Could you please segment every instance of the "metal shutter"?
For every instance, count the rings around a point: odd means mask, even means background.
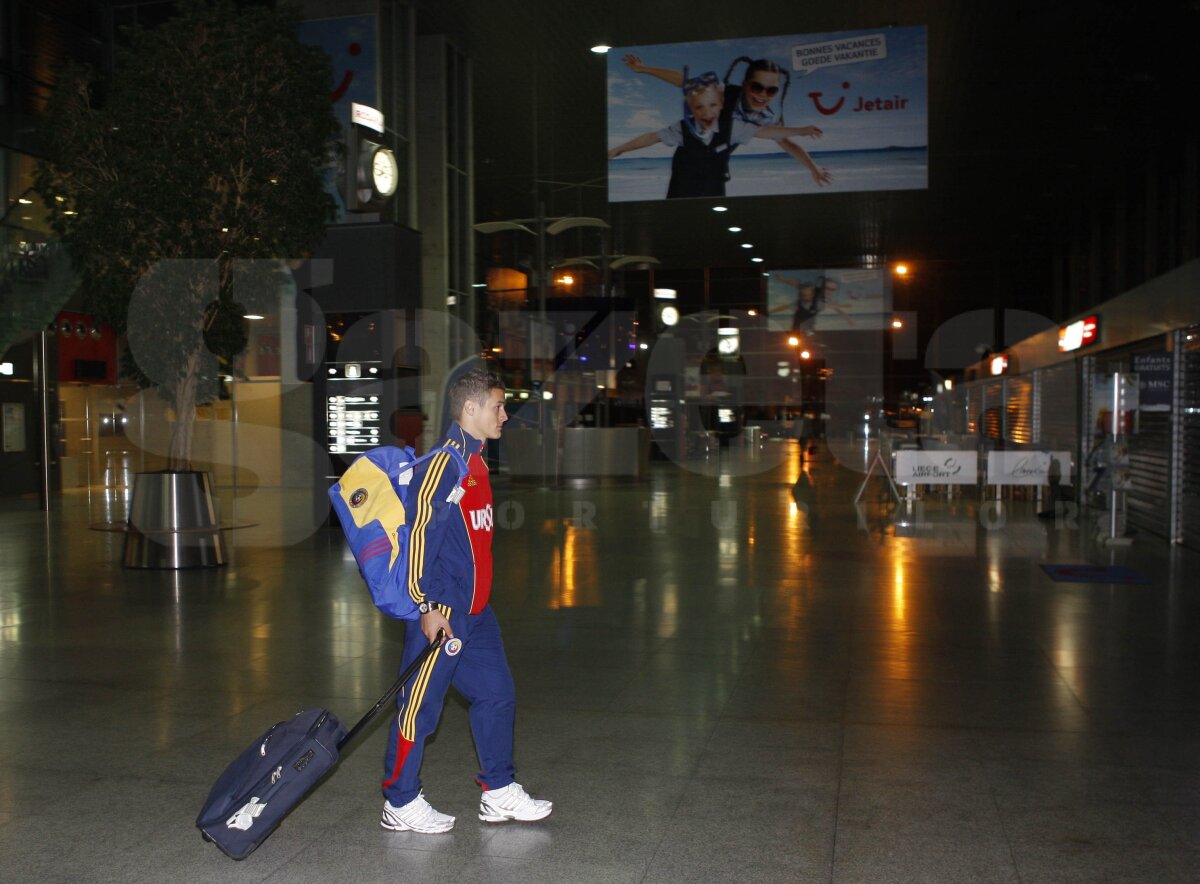
[[[1141,412],[1138,416],[1137,431],[1127,437],[1129,451],[1131,488],[1126,492],[1126,514],[1129,527],[1168,539],[1171,532],[1171,412]],[[1096,372],[1106,376],[1116,371],[1130,372],[1134,353],[1159,352],[1168,349],[1166,336],[1157,336],[1149,340],[1097,354]]]
[[[1005,385],[1006,400],[1004,404],[1005,417],[1004,422],[1005,437],[1007,441],[1020,445],[1029,445],[1034,442],[1033,425],[1033,381],[1031,376],[1021,376],[1008,379]]]
[[[980,436],[987,439],[998,440],[1003,439],[1003,408],[1004,402],[1002,381],[992,381],[984,385],[978,431]]]
[[[1200,550],[1200,325],[1187,330],[1181,337],[1182,382],[1175,395],[1182,427],[1182,443],[1180,455],[1179,535],[1183,545]]]
[[[1037,410],[1038,416],[1036,442],[1043,449],[1072,451],[1073,455],[1078,456],[1079,429],[1078,423],[1079,407],[1079,380],[1077,364],[1072,361],[1049,367],[1040,371]]]

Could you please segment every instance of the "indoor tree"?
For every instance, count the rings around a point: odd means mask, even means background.
[[[299,43],[295,9],[237,5],[230,0],[183,0],[175,17],[156,27],[124,31],[110,75],[76,64],[64,69],[42,119],[41,137],[45,155],[34,180],[52,213],[51,224],[69,250],[80,277],[85,307],[126,335],[134,364],[126,367],[145,385],[156,384],[175,412],[168,453],[168,469],[190,469],[195,407],[216,395],[220,360],[230,360],[246,347],[243,305],[279,289],[271,279],[284,260],[304,257],[320,242],[334,206],[322,180],[339,126],[331,108],[329,60],[321,50]]]

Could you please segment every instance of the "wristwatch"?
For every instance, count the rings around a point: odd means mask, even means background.
[[[430,601],[426,601],[418,604],[418,610],[421,615],[426,614],[438,609],[436,603]]]

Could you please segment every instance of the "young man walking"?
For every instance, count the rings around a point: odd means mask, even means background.
[[[478,818],[486,822],[541,820],[552,812],[552,802],[531,798],[514,779],[513,746],[515,691],[496,617],[491,607],[493,514],[492,497],[483,451],[488,439],[499,439],[506,418],[504,385],[497,376],[476,368],[455,379],[449,390],[449,410],[455,421],[441,447],[457,447],[470,468],[462,485],[456,490],[457,471],[450,466],[451,455],[439,454],[415,469],[406,503],[406,521],[410,525],[408,591],[421,613],[419,621],[408,621],[402,669],[443,631],[444,643],[423,663],[410,688],[398,701],[398,714],[390,724],[382,787],[386,799],[380,823],[384,829],[432,834],[451,831],[456,818],[436,811],[423,796],[419,774],[425,742],[438,723],[448,688],[453,685],[469,703],[469,718],[480,765],[477,781],[482,789]]]

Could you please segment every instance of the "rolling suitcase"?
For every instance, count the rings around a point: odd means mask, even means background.
[[[395,696],[440,643],[440,638],[425,648],[367,713],[348,731],[331,711],[320,708],[304,709],[289,720],[277,723],[252,743],[228,766],[215,783],[196,820],[205,840],[214,842],[227,855],[236,860],[244,859],[268,837],[286,816],[338,762],[340,752]]]

